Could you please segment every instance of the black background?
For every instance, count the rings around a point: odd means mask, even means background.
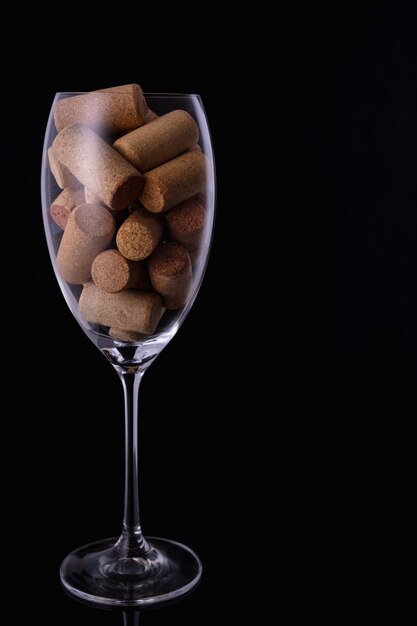
[[[278,601],[278,613],[293,596],[301,608],[307,597],[323,609],[336,590],[353,600],[376,581],[390,589],[416,560],[417,408],[417,12],[411,3],[340,3],[338,14],[317,7],[275,20],[267,14],[238,23],[223,16],[203,34],[191,34],[166,18],[152,35],[130,25],[109,44],[104,34],[91,28],[27,41],[20,36],[5,46],[1,119],[3,224],[2,265],[2,327],[3,381],[1,435],[3,563],[9,600],[30,599],[35,617],[50,612],[89,623],[122,624],[121,615],[85,608],[65,596],[59,586],[58,565],[67,552],[80,544],[119,533],[122,506],[123,458],[122,391],[114,371],[76,325],[58,289],[48,257],[41,219],[39,183],[43,135],[55,91],[88,90],[138,81],[146,91],[200,92],[213,136],[218,178],[218,208],[212,256],[202,289],[184,326],[145,376],[141,391],[141,501],[144,532],[171,537],[193,546],[206,566],[201,586],[181,604],[140,615],[145,624],[176,619],[188,624],[205,617],[213,621],[253,606],[260,612],[267,597]]]

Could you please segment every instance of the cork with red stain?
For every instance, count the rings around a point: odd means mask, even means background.
[[[84,188],[80,187],[75,188],[65,188],[52,203],[50,207],[50,213],[53,220],[62,230],[65,230],[70,213],[78,206],[85,203]]]

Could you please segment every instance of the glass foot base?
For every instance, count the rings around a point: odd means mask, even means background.
[[[60,570],[60,577],[63,585],[70,594],[87,601],[99,604],[118,606],[137,606],[154,605],[174,599],[190,591],[200,581],[202,569],[201,561],[191,549],[179,543],[165,539],[151,537],[147,539],[151,549],[144,557],[122,556],[117,547],[117,538],[106,539],[83,546],[70,553],[63,561]]]

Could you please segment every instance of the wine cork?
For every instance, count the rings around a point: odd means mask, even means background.
[[[98,132],[119,133],[128,132],[144,124],[148,113],[148,108],[140,85],[132,84],[87,93],[59,100],[55,103],[54,120],[58,133],[69,125],[80,123],[95,128]]]
[[[105,204],[101,197],[87,188],[84,188],[85,198],[85,202],[88,203],[97,204],[101,204],[105,207]]]
[[[194,120],[186,111],[176,110],[162,116],[155,120],[123,136],[114,142],[113,147],[121,154],[139,171],[143,173],[156,167],[170,160],[196,144],[199,137],[198,127]]]
[[[123,256],[130,260],[137,261],[145,259],[152,253],[159,243],[162,237],[163,231],[163,226],[160,217],[152,214],[142,208],[138,208],[124,221],[117,232],[116,243],[119,250]]]
[[[148,260],[148,267],[151,284],[157,293],[161,295],[163,299],[163,306],[168,309],[178,309],[185,305],[190,290],[192,278],[191,259],[185,247],[174,242],[162,242]]]
[[[139,341],[147,337],[147,335],[142,333],[134,332],[135,331],[122,330],[118,328],[111,327],[108,332],[109,336],[117,340],[129,342],[134,342]]]
[[[105,202],[101,199],[99,195],[92,192],[88,189],[84,187],[85,202],[90,204],[100,204],[108,209],[112,216],[115,218],[116,228],[125,220],[128,215],[128,211],[127,209],[116,211],[107,206]]]
[[[213,193],[213,190],[211,190],[207,187],[205,187],[200,193],[196,195],[196,198],[199,203],[205,208],[206,208],[209,200],[210,192]]]
[[[206,181],[206,158],[203,153],[197,150],[191,150],[149,171],[144,176],[145,184],[139,199],[148,211],[158,213],[169,209],[198,193],[204,188]]]
[[[197,198],[193,197],[183,202],[166,213],[166,221],[170,238],[186,247],[194,264],[197,258],[206,220],[206,212],[204,208]]]
[[[152,110],[148,108],[148,110],[146,116],[146,123],[148,123],[155,120],[159,118],[160,116]]]
[[[51,204],[50,211],[51,216],[55,223],[63,230],[65,230],[70,213],[78,206],[85,203],[84,189],[81,186],[76,188],[65,188]]]
[[[124,331],[137,332],[148,335],[153,333],[160,319],[162,308],[161,297],[157,294],[131,290],[125,290],[115,293],[108,293],[101,290],[92,281],[85,284],[79,300],[79,311],[82,318],[89,322],[120,329]]]
[[[149,287],[149,281],[147,269],[143,263],[130,261],[121,255],[118,250],[113,249],[103,251],[95,257],[91,270],[92,278],[96,285],[102,290],[106,292],[113,293],[129,288],[135,288],[141,290],[147,290]]]
[[[54,154],[53,148],[51,146],[48,150],[48,158],[51,171],[53,175],[58,186],[62,189],[69,187],[74,187],[81,186],[80,182],[76,178],[65,166],[60,163]]]
[[[91,279],[91,266],[96,256],[107,247],[115,234],[115,222],[110,213],[100,205],[84,204],[71,211],[57,254],[57,266],[60,274],[69,284],[83,284]]]
[[[75,124],[67,127],[58,134],[53,143],[54,154],[89,191],[99,196],[107,206],[117,211],[124,209],[140,195],[144,182],[143,176],[117,152],[95,133],[90,129],[80,124]]]
[[[148,337],[146,334],[133,331],[121,330],[120,328],[110,327],[108,332],[109,336],[118,340],[125,341],[134,342],[142,340]],[[162,316],[165,311],[165,308],[161,306],[160,320]]]

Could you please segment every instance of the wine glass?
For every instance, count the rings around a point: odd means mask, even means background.
[[[125,480],[123,525],[120,537],[104,539],[76,549],[65,558],[60,569],[61,582],[69,593],[83,600],[103,605],[142,606],[168,601],[189,592],[199,581],[203,569],[198,556],[188,547],[172,540],[143,536],[139,518],[137,433],[139,387],[144,373],[177,332],[190,310],[201,285],[207,264],[213,229],[215,204],[215,175],[212,148],[206,116],[200,96],[193,94],[144,94],[137,84],[92,92],[56,93],[47,125],[43,151],[41,186],[43,218],[49,252],[58,283],[69,307],[81,328],[115,368],[123,385],[125,414]]]

